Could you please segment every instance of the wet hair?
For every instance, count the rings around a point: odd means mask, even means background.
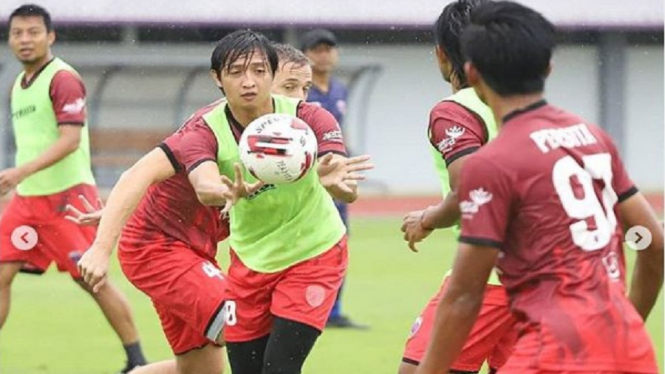
[[[15,9],[10,15],[8,24],[9,24],[11,28],[11,21],[16,17],[40,17],[42,18],[47,30],[47,32],[51,32],[53,29],[52,24],[51,17],[48,11],[44,8],[40,6],[33,4],[25,4]]]
[[[273,43],[273,46],[277,53],[279,62],[283,64],[289,63],[293,63],[295,67],[299,68],[311,64],[310,60],[305,56],[303,52],[290,45],[286,44],[278,43]]]
[[[227,35],[220,40],[213,51],[211,58],[211,68],[220,77],[223,69],[227,69],[240,58],[245,57],[250,57],[256,52],[262,53],[266,58],[273,77],[278,65],[278,58],[275,49],[270,41],[261,33],[250,30],[237,30]]]
[[[464,64],[465,60],[463,56],[460,44],[460,39],[465,28],[470,22],[471,14],[472,10],[490,0],[457,0],[445,6],[442,12],[436,21],[434,27],[434,34],[435,42],[446,54],[452,66],[453,73],[458,79],[462,87],[467,87],[468,85],[464,71]]]
[[[555,43],[555,28],[549,21],[536,11],[520,4],[508,1],[484,3],[472,12],[471,24],[467,27],[462,37],[462,51],[467,60],[472,62],[486,83],[500,96],[508,96],[543,92]]]

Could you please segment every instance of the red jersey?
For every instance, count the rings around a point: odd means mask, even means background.
[[[124,228],[121,241],[131,245],[121,246],[120,250],[140,250],[141,246],[135,244],[158,241],[178,241],[188,244],[193,250],[210,259],[214,259],[218,242],[226,238],[229,233],[228,221],[220,219],[220,208],[204,206],[200,203],[188,178],[188,173],[205,161],[217,162],[218,144],[214,134],[202,117],[219,103],[213,103],[195,112],[178,131],[165,140],[159,147],[166,153],[176,172],[171,178],[150,187],[137,209]],[[317,137],[319,156],[332,152],[346,155],[342,134],[336,120],[330,113],[314,105],[301,102],[298,107],[297,117],[309,124]],[[231,111],[226,110],[228,121],[238,140],[243,129],[232,116]]]
[[[622,254],[622,228],[617,218],[616,203],[637,193],[611,140],[603,131],[580,118],[549,105],[542,101],[522,110],[508,115],[496,139],[480,149],[465,163],[459,191],[462,222],[461,242],[495,247],[501,250],[498,262],[501,280],[511,298],[511,309],[520,322],[523,335],[514,351],[534,352],[531,358],[520,363],[526,367],[550,370],[595,370],[645,372],[657,372],[652,348],[640,317],[625,295],[621,262]]]
[[[470,154],[476,151],[488,141],[488,135],[486,127],[482,120],[476,115],[459,104],[452,101],[442,101],[437,103],[430,113],[429,128],[429,139],[431,144],[438,149],[448,167],[454,161],[462,157]]]

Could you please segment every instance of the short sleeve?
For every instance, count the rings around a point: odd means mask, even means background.
[[[297,116],[309,125],[315,133],[318,144],[318,157],[322,156],[328,153],[336,153],[346,157],[347,153],[344,141],[342,131],[337,121],[330,112],[320,107],[313,104],[303,102],[299,104]]]
[[[459,241],[470,244],[496,247],[500,249],[505,238],[513,201],[513,191],[509,176],[486,157],[476,154],[469,157],[463,166],[459,189],[459,195],[461,215],[461,235]]]
[[[189,173],[202,163],[206,161],[211,161],[216,162],[218,145],[214,134],[201,117],[196,117],[191,119],[176,132],[163,141],[160,147],[168,156],[176,172],[185,171]]]
[[[637,193],[638,190],[628,173],[616,147],[614,143],[608,135],[605,135],[606,141],[609,145],[611,157],[612,170],[613,180],[612,178],[613,189],[618,197],[618,202],[622,202]]]
[[[86,121],[86,90],[81,78],[76,73],[66,70],[61,70],[54,75],[50,85],[50,97],[58,125],[69,124],[83,125]]]
[[[476,151],[486,142],[486,133],[485,126],[481,119],[462,106],[452,101],[443,101],[435,106],[430,113],[429,132],[429,139],[431,144],[438,149],[447,165],[460,158]]]

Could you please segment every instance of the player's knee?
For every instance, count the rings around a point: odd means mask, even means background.
[[[8,263],[6,264],[0,264],[0,288],[9,288],[15,276],[19,271],[21,267],[21,264]]]

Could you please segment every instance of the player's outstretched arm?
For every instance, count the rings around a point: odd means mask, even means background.
[[[224,206],[223,213],[228,212],[233,205],[241,198],[245,197],[254,193],[263,186],[263,182],[249,183],[245,182],[240,164],[234,164],[234,179],[232,182],[228,177],[220,175],[217,163],[212,161],[205,161],[189,173],[189,179],[196,193],[199,200],[203,205],[212,206]]]
[[[319,163],[317,169],[320,182],[323,186],[333,198],[348,203],[353,203],[358,197],[357,182],[365,179],[365,176],[359,172],[373,169],[374,165],[369,162],[371,156],[365,155],[348,158],[338,154],[328,153],[318,159]]]
[[[623,225],[626,231],[632,227],[639,226],[645,227],[652,235],[652,242],[647,248],[638,251],[629,292],[629,298],[642,318],[646,320],[656,301],[663,283],[663,254],[664,248],[663,227],[657,218],[653,210],[644,196],[639,192],[619,203],[619,211]]]
[[[487,281],[496,262],[499,252],[497,248],[460,243],[447,290],[437,308],[435,320],[429,344],[424,358],[416,370],[416,374],[434,374],[447,373],[450,367],[461,351],[480,310]]]
[[[174,175],[175,171],[167,156],[162,149],[156,148],[138,161],[129,169],[123,173],[111,192],[98,227],[97,234],[90,249],[84,254],[78,263],[78,267],[85,282],[96,292],[102,287],[106,279],[109,258],[120,236],[123,227],[136,208],[149,187]]]

